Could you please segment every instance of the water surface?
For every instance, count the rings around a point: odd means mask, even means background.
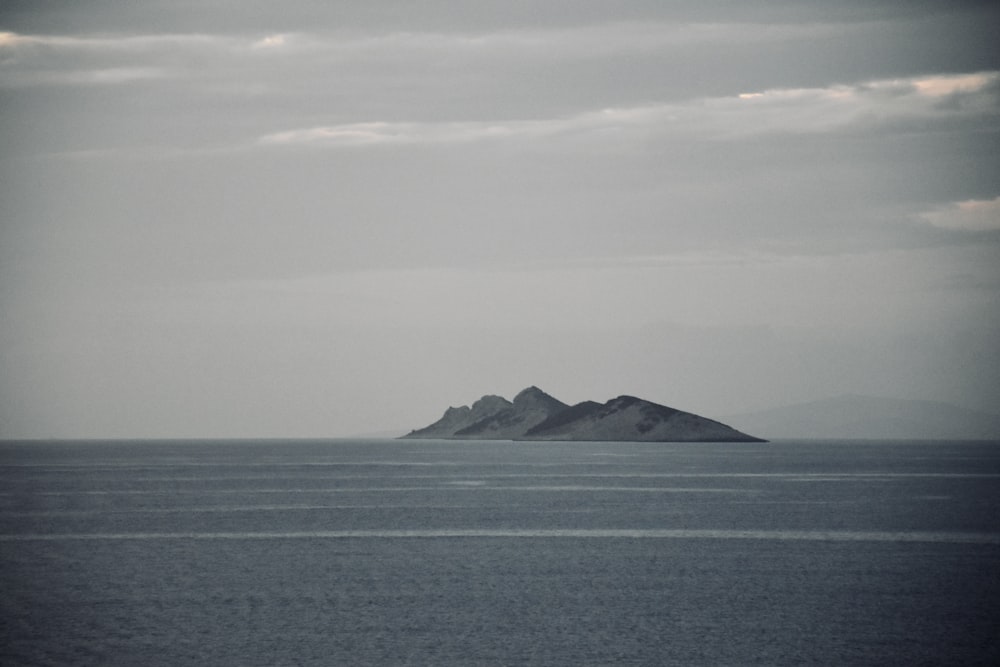
[[[787,442],[752,444],[550,443],[340,440],[328,441],[40,442],[0,444],[0,661],[4,664],[315,665],[589,665],[998,664],[1000,654],[1000,446],[979,442]]]

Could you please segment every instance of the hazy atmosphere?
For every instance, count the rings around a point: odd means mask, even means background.
[[[0,6],[0,437],[336,437],[425,426],[449,406],[536,385],[569,403],[630,393],[710,418],[850,393],[941,401],[995,413],[1000,402],[1000,112],[1000,6],[993,2],[733,1],[420,2],[4,1]]]

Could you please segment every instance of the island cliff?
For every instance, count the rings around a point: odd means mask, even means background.
[[[764,442],[758,438],[745,434],[719,422],[631,396],[620,396],[603,403],[588,401],[569,406],[533,386],[520,392],[511,402],[499,396],[486,395],[471,406],[450,407],[438,421],[426,427],[412,431],[402,438],[421,439],[473,439],[518,440],[696,442]]]

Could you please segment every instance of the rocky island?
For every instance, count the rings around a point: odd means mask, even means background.
[[[519,392],[512,402],[495,395],[484,396],[470,406],[450,407],[439,420],[428,426],[412,431],[402,438],[417,439],[461,439],[569,441],[727,442],[764,442],[764,440],[745,434],[717,421],[634,397],[623,395],[603,403],[588,401],[569,406],[533,386]]]

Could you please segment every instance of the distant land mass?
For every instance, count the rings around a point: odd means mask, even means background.
[[[865,439],[1000,439],[1000,416],[966,409],[945,403],[919,400],[908,400],[857,395],[843,395],[837,397],[808,402],[750,413],[731,415],[722,419],[738,428],[749,430],[768,438]]]
[[[764,442],[716,421],[634,397],[623,395],[603,403],[588,401],[569,406],[533,386],[519,392],[512,402],[495,395],[485,395],[470,406],[449,407],[438,421],[426,427],[412,431],[402,438],[419,439],[470,439],[564,441],[701,442]]]

